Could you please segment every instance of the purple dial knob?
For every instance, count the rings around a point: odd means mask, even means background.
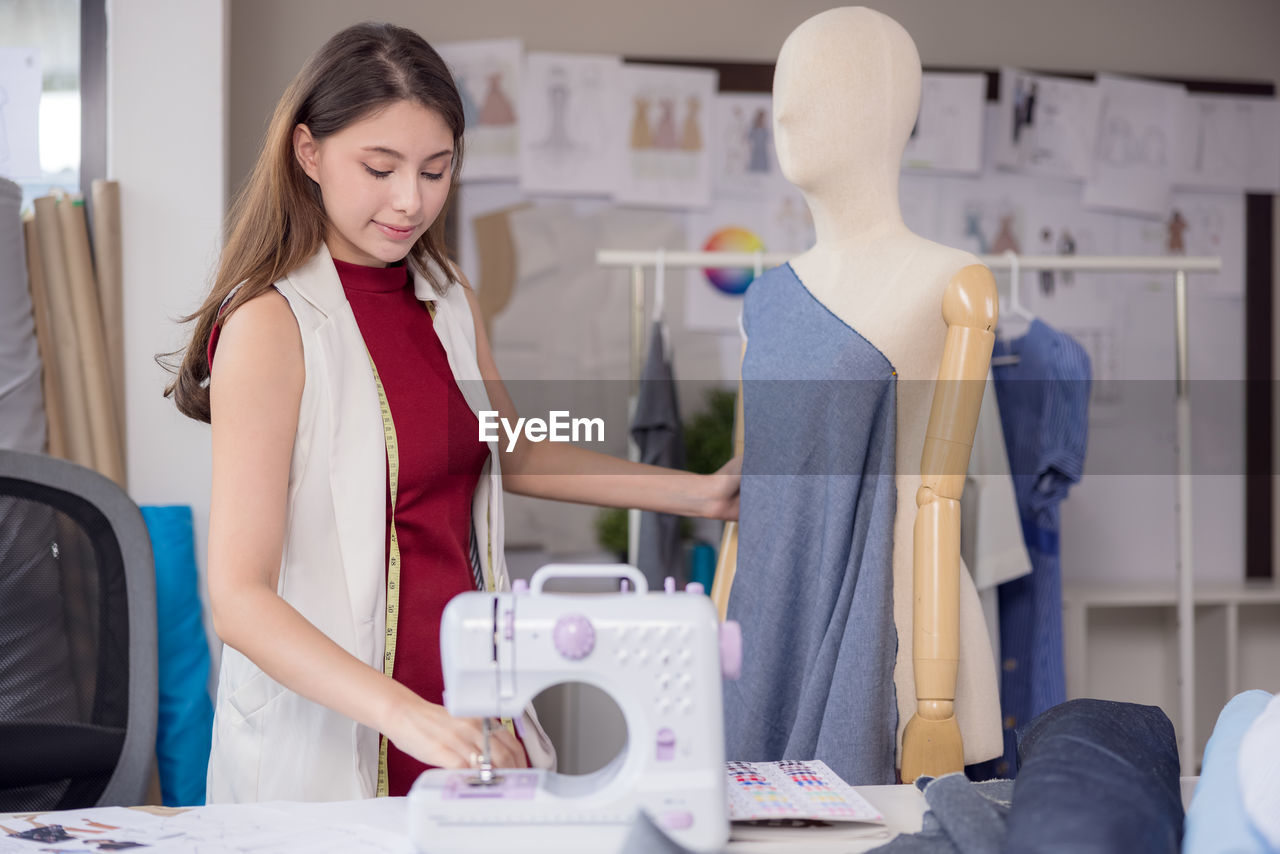
[[[568,614],[558,619],[553,630],[553,639],[556,650],[565,658],[571,660],[579,660],[587,656],[594,649],[595,633],[592,624],[587,617],[579,614]]]
[[[719,639],[721,663],[723,675],[730,680],[736,680],[741,676],[742,654],[742,636],[740,624],[735,621],[726,621],[720,624]]]

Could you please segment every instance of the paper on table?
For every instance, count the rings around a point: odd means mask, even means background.
[[[0,854],[32,854],[39,851],[97,854],[101,850],[145,850],[159,852],[223,852],[294,851],[325,854],[370,854],[386,852],[409,853],[413,848],[403,833],[386,830],[383,826],[335,821],[332,816],[282,803],[273,807],[250,805],[222,805],[202,807],[167,817],[123,808],[105,808],[29,814],[0,818],[0,839]],[[359,814],[348,811],[345,816],[359,819]]]

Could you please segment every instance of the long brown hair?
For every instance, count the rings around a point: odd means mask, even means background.
[[[337,33],[310,58],[280,99],[270,123],[262,150],[249,178],[235,198],[227,218],[228,237],[222,251],[213,286],[202,306],[182,322],[195,322],[191,339],[182,355],[174,380],[165,390],[183,414],[199,421],[210,422],[208,343],[215,322],[226,317],[312,257],[325,236],[327,220],[319,187],[303,170],[294,155],[293,132],[298,123],[306,124],[318,142],[396,101],[411,100],[439,114],[452,131],[454,149],[450,198],[454,192],[462,161],[464,119],[462,102],[445,62],[423,38],[411,30],[387,23],[363,22]],[[407,263],[442,295],[451,284],[432,272],[431,261],[450,274],[455,271],[445,252],[445,216],[443,211],[408,253]],[[222,311],[223,303],[238,284],[239,288]]]

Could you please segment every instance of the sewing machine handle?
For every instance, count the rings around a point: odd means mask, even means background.
[[[532,594],[540,594],[546,582],[553,578],[624,578],[629,581],[637,594],[645,594],[649,591],[646,578],[638,569],[626,564],[548,564],[535,571],[529,584]]]

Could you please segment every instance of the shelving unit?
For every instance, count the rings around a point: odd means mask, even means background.
[[[1150,585],[1133,587],[1085,586],[1063,588],[1063,631],[1068,698],[1091,697],[1159,705],[1167,711],[1178,733],[1180,744],[1192,755],[1191,768],[1184,759],[1183,775],[1196,775],[1204,748],[1220,710],[1233,695],[1250,688],[1280,691],[1280,581],[1195,586],[1192,601],[1196,640],[1193,673],[1195,718],[1199,723],[1187,746],[1179,699],[1178,592],[1173,585]]]

